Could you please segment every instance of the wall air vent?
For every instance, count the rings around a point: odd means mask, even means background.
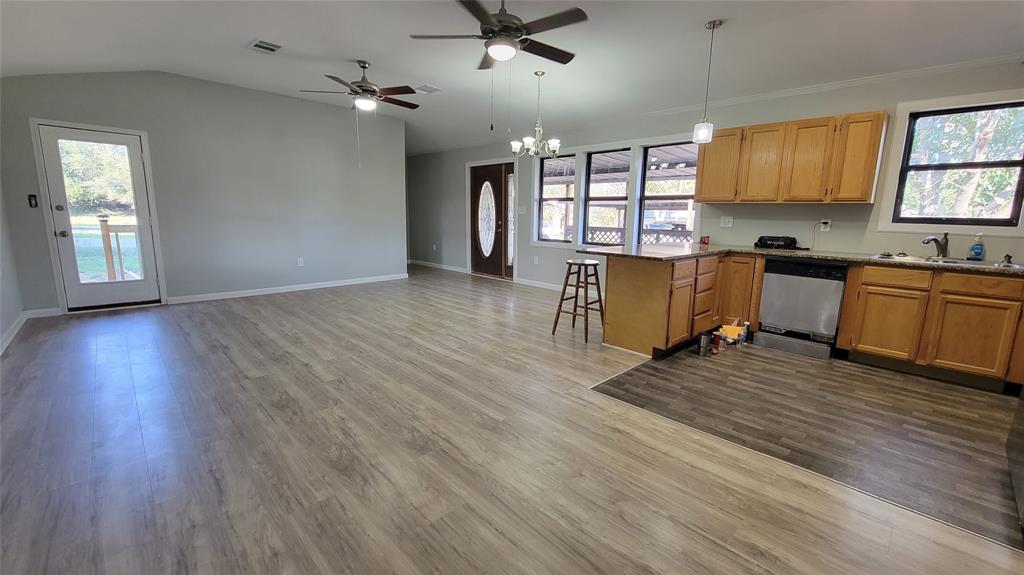
[[[280,50],[281,46],[277,44],[263,40],[258,39],[249,45],[249,48],[255,51],[263,53],[274,53]]]
[[[425,84],[415,88],[415,91],[420,94],[425,95],[432,94],[440,91],[441,89],[437,87],[432,85]]]

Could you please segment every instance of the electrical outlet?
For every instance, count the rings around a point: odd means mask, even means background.
[[[298,258],[297,259],[297,267],[301,268],[304,267],[304,258],[300,257]]]
[[[824,232],[830,232],[832,223],[830,219],[822,219],[819,223],[819,231]]]
[[[533,264],[535,265],[539,265],[539,256],[534,256],[533,259]]]
[[[733,225],[733,216],[721,216],[720,223],[720,227],[725,228],[731,228]]]

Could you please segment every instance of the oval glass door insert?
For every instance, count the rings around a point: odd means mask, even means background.
[[[494,194],[490,182],[485,182],[481,188],[478,206],[477,222],[479,247],[484,257],[489,257],[493,250],[495,238],[495,229],[496,207]]]

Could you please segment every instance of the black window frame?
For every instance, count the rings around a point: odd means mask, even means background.
[[[637,213],[637,218],[638,240],[642,243],[644,230],[643,223],[644,204],[647,198],[646,189],[646,182],[649,160],[650,149],[681,145],[696,144],[692,141],[684,141],[682,142],[650,145],[643,148],[638,206]],[[695,200],[695,192],[691,195],[666,195],[652,196],[651,200]],[[690,231],[695,233],[695,229]],[[698,168],[695,164],[694,169]]]
[[[1019,226],[1024,196],[1024,154],[1021,159],[983,162],[952,162],[929,164],[910,165],[909,161],[918,118],[965,113],[996,109],[1024,107],[1024,101],[982,105],[913,112],[909,114],[896,196],[891,219],[892,223],[947,225],[960,225],[990,227],[1015,227]],[[917,171],[952,169],[1005,168],[1019,167],[1017,185],[1012,204],[1010,217],[1006,219],[974,218],[950,218],[906,217],[900,216],[906,182],[910,172]]]
[[[591,242],[587,241],[589,229],[589,211],[591,199],[590,194],[591,178],[592,156],[596,154],[604,154],[620,152],[631,152],[631,147],[621,148],[588,152],[586,158],[586,180],[582,197],[583,207],[582,211],[581,244],[601,246],[621,246],[626,244],[628,239],[626,235],[628,226],[624,224],[623,233],[623,243]],[[598,196],[595,201],[624,201],[628,212],[629,205],[628,175],[627,178],[627,194],[620,196]],[[630,170],[635,169],[631,157],[628,163]]]
[[[537,224],[536,241],[541,242],[550,242],[572,244],[576,240],[573,238],[563,240],[542,238],[543,222],[543,207],[545,201],[557,201],[571,204],[575,203],[577,192],[574,185],[573,196],[569,197],[557,197],[545,198],[544,193],[544,162],[549,160],[558,159],[573,158],[574,162],[574,170],[579,169],[575,164],[576,154],[565,154],[547,158],[540,158],[540,162],[538,171],[539,177],[539,189],[536,220],[537,218]],[[578,223],[574,221],[574,228],[578,230]]]

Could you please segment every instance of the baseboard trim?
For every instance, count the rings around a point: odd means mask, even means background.
[[[65,312],[59,308],[43,308],[39,309],[26,310],[21,313],[3,335],[0,341],[0,353],[2,353],[14,339],[27,320],[29,319],[62,315]]]
[[[416,265],[449,271],[463,273],[470,273],[467,268],[447,265],[421,260],[408,260],[408,264]]]
[[[528,286],[551,290],[556,291],[561,291],[562,287],[561,285],[538,281],[521,278],[518,278],[513,281]]]
[[[168,297],[168,304],[177,304],[255,296],[336,287],[396,280],[409,278],[407,273],[355,278],[305,284],[300,284],[227,292],[221,292],[181,296]]]

